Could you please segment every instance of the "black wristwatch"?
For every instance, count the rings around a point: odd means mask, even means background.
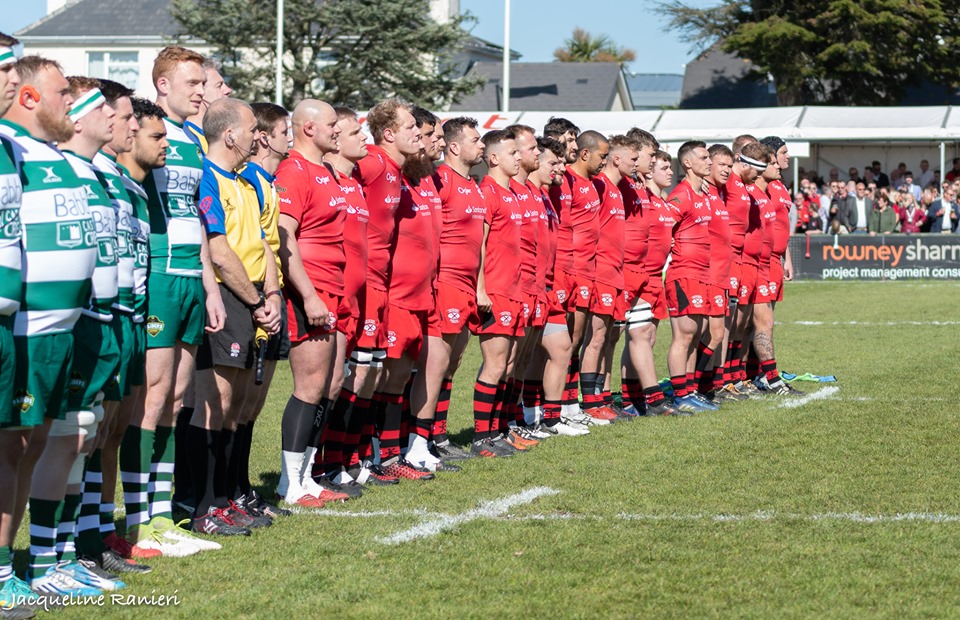
[[[256,304],[247,306],[251,312],[255,312],[260,309],[264,307],[266,302],[266,297],[262,291],[258,291],[258,300]]]

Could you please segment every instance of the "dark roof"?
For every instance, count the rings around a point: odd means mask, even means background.
[[[687,64],[684,76],[680,108],[687,109],[742,108],[749,107],[774,107],[778,105],[776,94],[763,76],[758,76],[758,70],[749,60],[724,52],[716,46],[702,53],[698,58]]]
[[[676,107],[680,100],[684,76],[679,74],[627,74],[626,79],[633,103],[635,109],[656,109],[664,107]]]
[[[511,63],[510,111],[609,111],[617,95],[621,71],[618,63],[576,63],[551,62],[547,63]],[[486,82],[479,90],[451,108],[450,110],[495,111],[500,109],[501,97],[502,62],[475,62],[468,75],[480,75],[486,77]]]
[[[180,27],[170,14],[170,0],[76,0],[31,25],[15,33],[18,38],[47,37],[69,38],[104,37],[126,38],[131,37],[160,39],[172,37],[180,34]]]

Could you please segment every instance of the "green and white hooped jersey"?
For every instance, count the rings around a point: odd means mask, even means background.
[[[87,190],[61,152],[48,143],[33,138],[23,128],[5,120],[0,120],[0,133],[11,139],[14,147],[14,163],[19,168],[23,191],[20,215],[22,227],[22,287],[20,311],[15,315],[14,336],[37,336],[71,331],[88,299],[91,289],[91,280],[97,260],[98,247],[93,219],[88,205]]]
[[[100,151],[93,160],[94,166],[107,182],[107,188],[116,216],[117,279],[118,295],[113,307],[124,312],[132,313],[134,309],[134,285],[135,251],[132,239],[133,230],[131,221],[133,217],[130,195],[124,185],[121,173],[114,158]]]
[[[92,218],[94,223],[98,250],[89,299],[83,309],[81,314],[107,323],[113,319],[112,308],[116,302],[118,295],[117,240],[117,222],[116,213],[107,189],[107,181],[95,168],[92,161],[69,151],[63,151],[64,155],[84,185]]]
[[[151,236],[150,244],[151,272],[191,277],[200,277],[202,273],[200,250],[203,231],[196,204],[196,197],[202,174],[202,157],[199,147],[186,133],[182,125],[165,118],[164,123],[169,144],[165,167],[154,170],[144,181],[143,186],[149,199]]]
[[[147,279],[150,267],[150,248],[151,238],[148,203],[147,195],[142,186],[132,179],[126,169],[121,168],[123,175],[122,179],[124,187],[127,191],[130,199],[131,211],[131,242],[134,259],[133,282],[133,319],[135,323],[143,323],[145,318],[147,309]]]
[[[14,163],[13,154],[14,145],[3,137],[0,141],[0,315],[8,316],[19,310],[21,287],[21,232],[20,209],[23,190],[17,167]]]

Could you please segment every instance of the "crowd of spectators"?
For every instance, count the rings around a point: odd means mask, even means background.
[[[831,168],[828,179],[822,179],[814,172],[799,171],[799,187],[794,189],[794,203],[790,214],[794,234],[819,234],[956,233],[960,222],[960,204],[956,201],[960,191],[960,158],[956,158],[941,183],[939,170],[931,170],[927,160],[921,160],[919,168],[920,174],[916,175],[902,162],[888,175],[882,171],[880,162],[875,161],[861,171],[853,166],[848,170],[848,180],[841,180],[839,169]]]

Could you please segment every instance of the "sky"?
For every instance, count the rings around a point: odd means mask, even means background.
[[[686,63],[697,55],[688,44],[680,41],[676,33],[666,30],[666,19],[656,2],[644,0],[557,0],[511,0],[511,47],[522,54],[521,62],[548,62],[553,60],[552,54],[578,26],[595,35],[605,34],[618,44],[633,49],[639,59],[628,67],[633,72],[682,74]],[[460,0],[461,12],[471,12],[478,20],[472,27],[472,34],[497,44],[503,44],[504,0]],[[46,3],[42,0],[0,0],[0,12],[3,16],[2,31],[13,32],[44,16]],[[689,5],[704,7],[719,4],[720,0],[688,0]]]
[[[553,60],[553,51],[564,43],[577,26],[594,35],[606,35],[619,45],[633,49],[639,59],[628,66],[635,73],[665,73],[682,74],[686,63],[694,59],[698,52],[687,43],[680,41],[677,33],[666,29],[668,20],[657,2],[642,0],[552,0],[545,2],[538,0],[511,0],[511,48],[522,54],[521,62],[548,62]],[[461,12],[469,12],[479,20],[472,28],[472,34],[500,45],[504,42],[504,0],[460,0]],[[720,0],[686,0],[687,4],[701,8],[720,4]]]

